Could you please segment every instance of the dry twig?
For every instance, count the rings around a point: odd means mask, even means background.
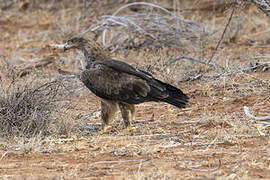
[[[204,172],[213,172],[218,170],[219,168],[220,170],[221,165],[221,161],[219,158],[219,164],[217,168],[211,169],[197,169],[189,167],[185,167],[188,169],[193,171]]]
[[[102,164],[112,164],[116,163],[120,164],[130,162],[141,162],[139,163],[149,161],[151,160],[139,159],[137,160],[124,160],[120,161],[122,160],[118,161],[98,161],[91,164],[93,167],[93,165]]]
[[[101,17],[105,19],[98,24],[90,27],[82,33],[83,35],[89,31],[98,30],[102,33],[102,38],[103,46],[110,49],[115,51],[120,49],[117,44],[121,44],[121,50],[122,49],[137,48],[141,48],[146,46],[154,49],[158,49],[164,46],[170,46],[177,47],[188,50],[188,46],[194,49],[194,41],[199,40],[200,33],[204,32],[204,29],[200,23],[195,21],[182,18],[178,16],[164,8],[158,5],[150,3],[144,2],[135,2],[124,5],[117,10],[110,16],[106,15]],[[125,15],[117,16],[119,12],[126,8],[135,5],[142,5],[151,7],[162,11],[169,15],[167,16],[158,11],[152,10],[151,12],[137,13],[129,15]],[[111,32],[110,37],[110,43],[107,43],[107,35],[106,35],[109,30]]]
[[[248,107],[244,106],[243,108],[244,110],[244,114],[245,112],[246,116],[253,120],[258,121],[265,121],[270,120],[270,116],[258,117],[256,117],[250,114]],[[269,124],[270,124],[270,123],[266,123]]]
[[[229,142],[220,142],[206,143],[201,143],[193,142],[191,143],[187,143],[183,145],[188,146],[204,146],[215,145],[219,145],[224,144]]]
[[[232,19],[233,15],[235,11],[235,4],[233,4],[232,7],[233,8],[231,14],[225,27],[220,39],[217,44],[211,57],[207,63],[208,64],[211,62],[215,55],[217,51],[217,50],[219,47],[221,43],[221,42],[223,39],[229,25]]]
[[[176,59],[169,60],[168,63],[167,61],[165,65],[168,66],[178,61],[183,59],[190,60],[194,62],[196,62],[202,64],[203,64],[212,68],[216,69],[215,66],[216,65],[211,64],[201,60],[195,58],[190,56],[181,56],[179,57],[174,58]]]
[[[197,74],[194,76],[184,80],[185,81],[196,80],[202,78],[217,78],[225,76],[229,76],[238,74],[249,73],[254,72],[261,69],[263,72],[267,70],[268,70],[269,67],[267,63],[256,63],[256,64],[251,66],[245,67],[243,69],[231,71],[225,71],[221,73],[218,73],[213,75],[201,74]],[[263,80],[256,78],[256,80],[260,81],[265,84],[270,84],[270,81],[266,80]],[[204,63],[203,61],[202,61],[197,63],[199,63],[205,64]]]
[[[270,17],[270,4],[269,0],[249,0],[253,3],[261,10],[268,16],[269,19]]]
[[[268,134],[238,134],[233,136],[237,137],[270,137],[270,135]]]

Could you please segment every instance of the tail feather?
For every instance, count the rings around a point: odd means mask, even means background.
[[[184,108],[188,102],[189,97],[185,94],[179,89],[169,84],[162,82],[158,80],[160,84],[166,88],[166,92],[167,92],[169,96],[165,98],[159,100],[166,102],[179,108]]]
[[[167,98],[161,100],[165,102],[166,102],[179,108],[183,108],[186,107],[187,102],[188,104],[188,100],[189,99],[185,98],[180,99],[178,96],[177,99],[170,96]]]

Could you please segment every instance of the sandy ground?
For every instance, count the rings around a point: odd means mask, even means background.
[[[243,112],[243,106],[248,106],[252,114],[259,116],[270,115],[270,90],[269,86],[270,70],[263,71],[242,73],[216,78],[197,79],[193,81],[179,82],[179,87],[191,97],[191,104],[185,109],[180,110],[164,103],[146,103],[138,105],[136,119],[130,132],[124,132],[121,117],[119,112],[112,123],[112,129],[106,134],[99,136],[95,134],[100,127],[99,100],[81,84],[82,90],[78,97],[73,97],[78,110],[71,113],[94,114],[87,119],[89,127],[95,129],[87,134],[72,134],[60,137],[49,136],[44,138],[36,137],[21,142],[7,141],[0,142],[0,179],[112,179],[270,179],[270,156],[269,125],[263,125],[250,120]],[[3,11],[0,20],[0,61],[7,60],[23,68],[37,59],[40,61],[50,59],[56,60],[61,57],[68,57],[61,51],[55,52],[46,46],[51,43],[60,43],[54,39],[59,39],[53,13],[43,9],[37,10],[25,9],[21,6],[16,7]],[[239,42],[224,44],[220,51],[224,53],[230,52],[230,56],[236,57],[245,53],[250,56],[258,53],[267,54],[269,47],[248,45],[247,36],[240,36]],[[49,65],[43,68],[53,75],[57,74],[53,65]],[[269,22],[258,27],[269,27]],[[66,67],[58,62],[57,67]]]

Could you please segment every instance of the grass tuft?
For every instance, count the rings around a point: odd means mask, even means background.
[[[56,104],[60,101],[59,91],[61,88],[61,83],[57,81],[52,81],[47,79],[43,80],[36,78],[31,77],[27,79],[22,80],[13,76],[12,80],[8,79],[4,79],[9,83],[0,87],[0,132],[1,136],[31,136],[39,134],[47,134],[49,125],[52,119],[52,113],[58,110],[58,105]]]

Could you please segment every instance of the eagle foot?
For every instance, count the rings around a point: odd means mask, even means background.
[[[129,126],[124,129],[117,132],[121,133],[126,134],[124,133],[132,132],[135,128],[131,126]]]
[[[110,128],[110,126],[103,126],[101,131],[97,132],[96,135],[97,136],[98,136],[108,133],[108,132]]]
[[[96,136],[100,136],[109,132],[106,130],[102,130],[100,131],[95,134]]]

